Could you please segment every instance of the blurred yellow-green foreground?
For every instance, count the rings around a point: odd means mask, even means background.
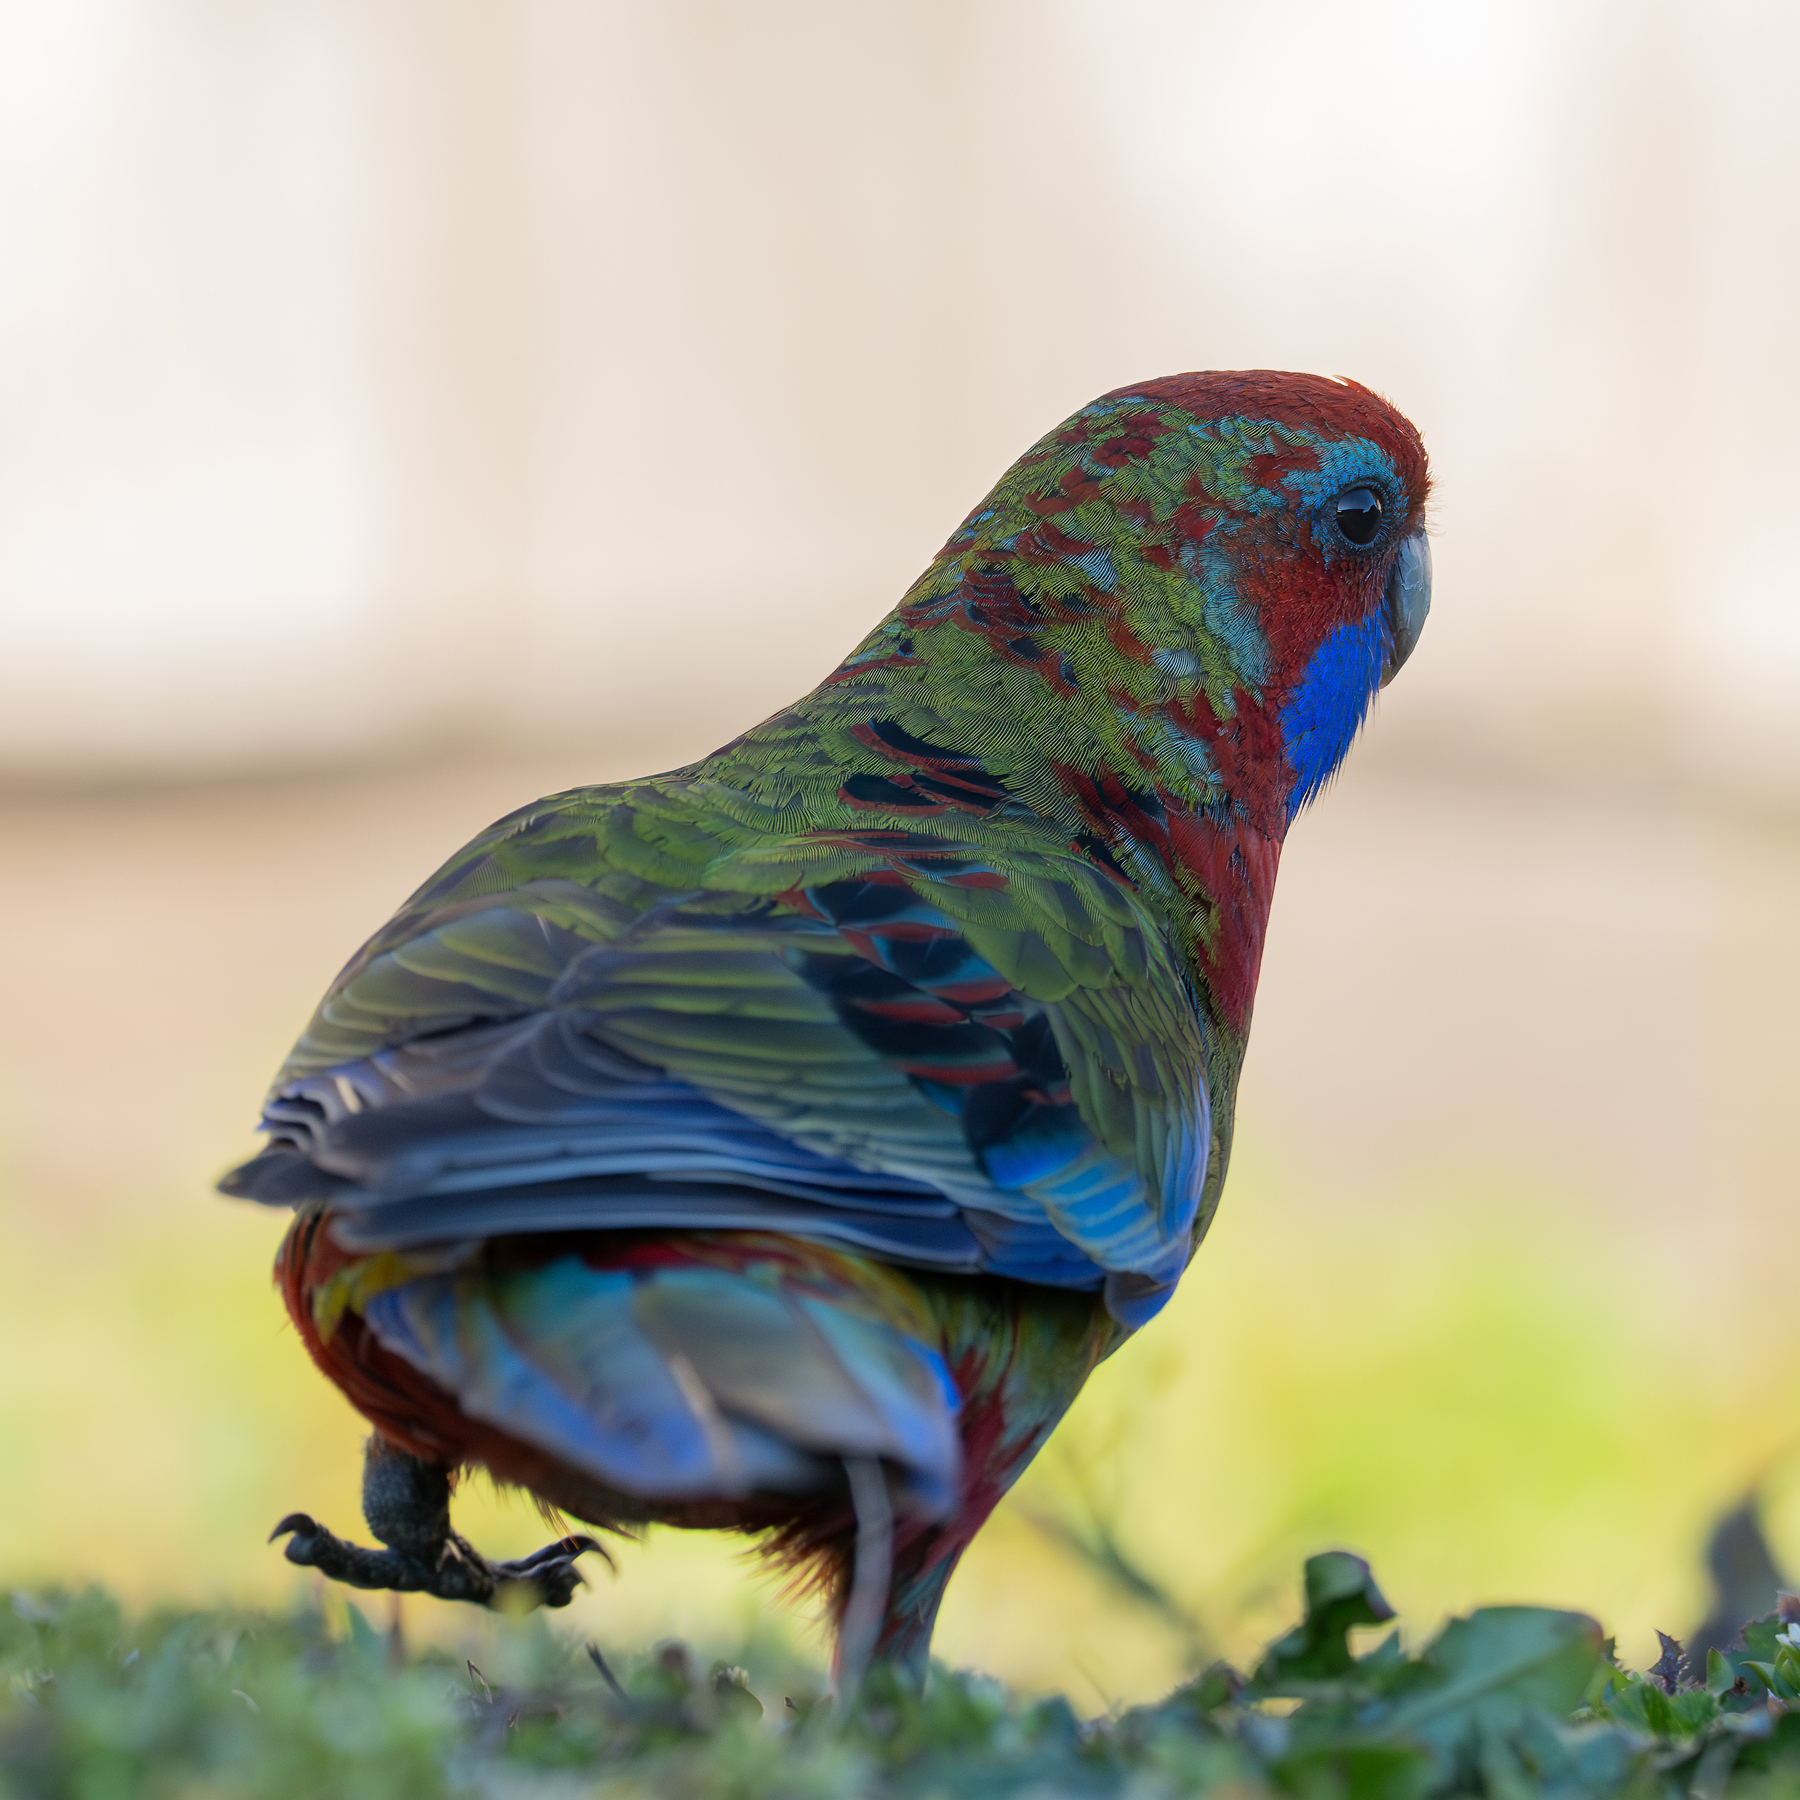
[[[1708,1522],[1750,1483],[1767,1483],[1776,1545],[1800,1554],[1800,1313],[1791,1302],[1792,1097],[1800,1071],[1800,829],[1679,803],[1455,781],[1388,764],[1367,744],[1343,781],[1296,829],[1281,880],[1240,1116],[1239,1150],[1219,1222],[1173,1308],[1104,1369],[953,1584],[938,1644],[944,1657],[1095,1703],[1152,1695],[1194,1654],[1242,1653],[1291,1612],[1299,1556],[1330,1543],[1366,1552],[1415,1633],[1446,1611],[1512,1598],[1585,1606],[1618,1631],[1627,1658],[1649,1661],[1653,1625],[1683,1631],[1703,1610],[1698,1553]],[[0,808],[0,939],[9,949],[0,1046],[0,1580],[105,1580],[132,1596],[280,1598],[299,1580],[263,1536],[292,1507],[358,1532],[359,1421],[307,1362],[266,1280],[283,1219],[208,1195],[209,1179],[241,1150],[263,1084],[334,968],[423,874],[484,821],[543,790],[627,771],[568,759],[298,781],[8,799]],[[606,1642],[737,1639],[776,1604],[724,1540],[662,1534],[596,1572],[574,1622]],[[1062,1541],[1100,1520],[1194,1616],[1187,1635],[1099,1578]],[[491,1550],[523,1550],[544,1535],[530,1507],[477,1488],[460,1501],[462,1528]],[[411,1600],[412,1630],[461,1630],[434,1602]]]

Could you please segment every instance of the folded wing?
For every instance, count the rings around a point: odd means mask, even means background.
[[[905,1263],[1069,1287],[1103,1288],[1121,1321],[1134,1324],[1158,1307],[1188,1258],[1211,1153],[1203,1028],[1164,946],[1119,884],[1077,855],[984,859],[969,846],[891,833],[789,839],[745,857],[719,850],[685,892],[648,882],[604,853],[585,881],[545,872],[515,847],[510,868],[489,854],[424,894],[334,985],[264,1110],[270,1148],[226,1180],[226,1191],[274,1204],[327,1203],[344,1245],[371,1249],[521,1232],[639,1227],[773,1230],[833,1241]]]

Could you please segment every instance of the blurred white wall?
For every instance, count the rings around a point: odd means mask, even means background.
[[[1714,784],[1754,796],[1800,796],[1800,569],[1794,561],[1798,116],[1789,95],[1800,13],[1739,0],[1498,0],[1232,5],[1186,0],[761,0],[0,0],[0,774],[109,777],[332,762],[447,743],[641,741],[648,761],[700,752],[809,683],[884,610],[1011,457],[1094,392],[1178,367],[1273,365],[1351,374],[1390,394],[1423,427],[1439,473],[1438,604],[1425,649],[1383,706],[1386,753]]]

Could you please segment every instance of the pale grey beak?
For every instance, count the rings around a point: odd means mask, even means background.
[[[1421,633],[1431,602],[1431,557],[1428,539],[1422,530],[1405,537],[1400,543],[1387,581],[1384,604],[1390,631],[1390,645],[1380,685],[1386,686],[1408,658]]]

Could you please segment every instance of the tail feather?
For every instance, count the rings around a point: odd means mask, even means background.
[[[901,1510],[935,1519],[952,1509],[961,1484],[956,1391],[940,1355],[850,1292],[831,1294],[787,1281],[776,1264],[594,1267],[578,1255],[564,1255],[537,1268],[498,1270],[479,1265],[409,1279],[366,1300],[362,1318],[381,1346],[448,1392],[467,1416],[492,1424],[618,1492],[669,1502],[825,1492],[841,1486],[844,1457],[877,1458],[894,1468]]]

